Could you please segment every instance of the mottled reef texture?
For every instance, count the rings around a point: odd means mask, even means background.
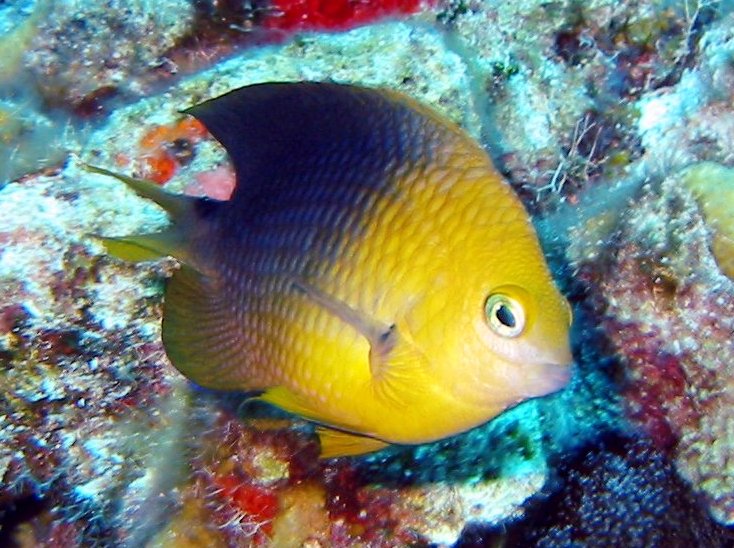
[[[527,519],[501,529],[476,526],[467,531],[458,547],[495,545],[499,543],[517,548],[539,547],[548,548],[567,548],[627,546],[683,548],[693,546],[724,548],[734,542],[734,536],[722,526],[707,519],[703,508],[684,482],[679,478],[667,457],[647,440],[612,435],[601,438],[564,457],[557,465],[556,474],[543,491],[528,502]]]
[[[27,0],[0,4],[0,173],[0,242],[0,545],[300,546],[504,545],[513,546],[729,546],[734,519],[734,323],[734,283],[726,273],[732,181],[704,191],[719,207],[711,209],[690,177],[711,161],[726,182],[734,157],[734,15],[727,2],[696,0],[510,2],[449,0],[422,4],[409,0],[322,3],[288,0],[245,2],[105,2]],[[311,425],[237,397],[194,388],[169,365],[159,339],[162,281],[176,266],[172,260],[134,266],[108,258],[90,234],[123,235],[165,227],[165,215],[112,180],[83,171],[78,160],[153,179],[170,190],[226,198],[234,178],[223,151],[201,127],[177,111],[240,86],[265,80],[331,80],[399,89],[437,108],[481,141],[535,217],[559,283],[574,305],[576,376],[563,393],[519,406],[482,428],[437,444],[388,450],[368,457],[319,462]]]

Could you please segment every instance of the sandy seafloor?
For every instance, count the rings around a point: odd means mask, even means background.
[[[145,1],[9,0],[0,4],[0,546],[610,546],[734,546],[734,75],[734,2],[730,0],[449,1]],[[164,279],[177,267],[172,259],[132,265],[111,258],[90,234],[119,235],[156,231],[168,222],[164,214],[114,180],[83,170],[83,161],[154,180],[174,192],[226,197],[233,178],[224,151],[178,110],[252,82],[327,80],[398,89],[428,104],[461,125],[482,144],[532,215],[558,284],[574,308],[572,383],[560,393],[521,404],[479,429],[434,444],[392,448],[369,456],[318,461],[313,427],[298,418],[224,394],[197,389],[170,366],[159,338]]]

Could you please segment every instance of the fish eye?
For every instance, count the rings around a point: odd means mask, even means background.
[[[488,323],[492,330],[500,336],[512,338],[521,334],[525,326],[525,312],[519,302],[504,294],[497,293],[489,296],[485,305],[485,312]]]

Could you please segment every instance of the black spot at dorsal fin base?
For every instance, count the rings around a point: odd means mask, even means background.
[[[183,111],[202,121],[215,138],[220,141],[230,155],[237,174],[237,187],[233,200],[246,199],[266,189],[277,181],[293,180],[299,167],[313,165],[314,158],[339,148],[340,152],[353,158],[369,157],[387,146],[407,146],[399,132],[400,124],[412,116],[421,117],[413,101],[395,92],[342,84],[307,82],[292,83],[279,82],[252,85],[238,89]]]

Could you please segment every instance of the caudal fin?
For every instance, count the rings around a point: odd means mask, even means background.
[[[98,235],[91,235],[103,243],[109,254],[123,260],[133,262],[149,261],[167,256],[171,256],[192,267],[197,268],[190,252],[190,242],[188,237],[192,227],[197,223],[198,212],[201,208],[202,202],[207,202],[208,211],[216,201],[167,192],[154,182],[130,177],[100,167],[84,164],[83,166],[87,171],[115,178],[123,183],[141,197],[153,201],[168,213],[172,223],[168,229],[157,233],[140,234],[123,237],[106,237]]]

